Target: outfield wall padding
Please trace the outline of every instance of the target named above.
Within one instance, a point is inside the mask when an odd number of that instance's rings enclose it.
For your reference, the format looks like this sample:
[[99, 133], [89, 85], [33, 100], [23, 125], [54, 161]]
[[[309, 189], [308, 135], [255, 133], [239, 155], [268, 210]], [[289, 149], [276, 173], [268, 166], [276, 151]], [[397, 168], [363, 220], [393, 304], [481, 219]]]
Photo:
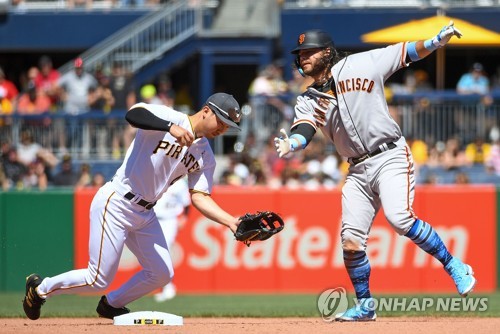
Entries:
[[1, 263], [0, 268], [0, 291], [23, 291], [25, 287], [25, 277], [31, 273], [36, 272], [46, 276], [55, 275], [74, 268], [73, 217], [73, 190], [61, 191], [31, 192], [8, 192], [0, 194], [0, 232], [2, 248], [0, 254]]
[[[284, 189], [215, 187], [213, 197], [224, 209], [236, 216], [249, 212], [268, 209], [278, 212], [284, 217], [286, 227], [281, 233], [265, 242], [255, 242], [249, 248], [235, 241], [229, 230], [203, 217], [196, 209], [191, 210], [187, 224], [181, 229], [172, 251], [176, 273], [175, 282], [180, 293], [216, 293], [251, 292], [316, 293], [328, 288], [341, 287], [352, 288], [343, 265], [339, 234], [341, 221], [341, 194], [339, 190], [308, 191]], [[46, 277], [87, 266], [88, 248], [89, 208], [95, 189], [74, 191], [10, 192], [0, 194], [0, 291], [23, 291], [25, 276], [36, 271]], [[431, 224], [440, 234], [451, 251], [474, 267], [478, 281], [476, 292], [492, 292], [499, 286], [498, 252], [497, 241], [500, 237], [497, 227], [500, 223], [497, 212], [500, 201], [500, 190], [488, 185], [474, 186], [427, 187], [421, 186], [417, 188], [414, 208], [417, 215]], [[454, 284], [436, 261], [421, 251], [406, 238], [397, 235], [390, 227], [381, 211], [376, 218], [370, 234], [367, 251], [372, 265], [371, 289], [375, 292], [455, 292]], [[110, 285], [110, 291], [123, 283], [140, 269], [135, 257], [125, 248], [115, 281]]]

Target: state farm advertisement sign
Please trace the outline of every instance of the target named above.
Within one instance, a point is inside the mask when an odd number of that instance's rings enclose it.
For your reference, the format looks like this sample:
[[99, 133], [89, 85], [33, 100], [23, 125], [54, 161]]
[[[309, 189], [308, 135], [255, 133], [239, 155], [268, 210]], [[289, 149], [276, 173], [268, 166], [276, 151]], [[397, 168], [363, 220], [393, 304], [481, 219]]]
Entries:
[[[212, 197], [225, 209], [236, 216], [249, 212], [268, 209], [281, 213], [285, 221], [285, 230], [265, 242], [255, 242], [249, 247], [235, 241], [229, 230], [205, 218], [193, 208], [188, 224], [179, 231], [177, 242], [172, 252], [175, 265], [175, 283], [180, 293], [251, 292], [316, 293], [328, 288], [341, 286], [353, 291], [344, 266], [340, 238], [341, 210], [341, 195], [339, 191], [308, 191], [288, 190], [216, 188]], [[494, 291], [496, 279], [496, 200], [494, 187], [479, 187], [449, 188], [418, 188], [414, 208], [419, 217], [429, 222], [437, 230], [452, 253], [473, 266], [478, 283], [475, 291]], [[441, 264], [414, 245], [408, 238], [398, 236], [392, 229], [380, 211], [371, 230], [367, 251], [372, 266], [371, 289], [375, 292], [455, 292], [453, 280], [443, 271]], [[117, 287], [141, 268], [133, 256], [127, 249], [122, 256], [119, 272], [110, 289]], [[77, 267], [85, 267], [87, 262], [77, 255]], [[78, 253], [88, 254], [86, 247]]]

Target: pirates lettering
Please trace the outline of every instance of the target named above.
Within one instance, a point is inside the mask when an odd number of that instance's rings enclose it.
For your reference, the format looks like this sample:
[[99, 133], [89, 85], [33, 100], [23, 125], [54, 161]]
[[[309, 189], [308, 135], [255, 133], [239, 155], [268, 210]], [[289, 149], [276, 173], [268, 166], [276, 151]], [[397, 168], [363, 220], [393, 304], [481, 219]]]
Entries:
[[179, 159], [179, 155], [181, 152], [183, 148], [183, 146], [176, 145], [176, 147], [174, 151], [171, 156], [172, 157], [176, 159]]
[[156, 147], [153, 152], [154, 154], [158, 153], [159, 150], [163, 150], [165, 153], [165, 155], [176, 159], [179, 159], [180, 154], [183, 150], [183, 146], [178, 145], [165, 141], [159, 141], [158, 145]]
[[154, 154], [158, 153], [158, 150], [166, 150], [170, 148], [171, 144], [169, 142], [163, 141], [159, 141], [158, 145], [157, 146], [154, 150], [153, 152]]
[[192, 172], [200, 169], [200, 165], [199, 165], [198, 161], [194, 161], [196, 162], [188, 169], [188, 173], [191, 173]]
[[187, 152], [186, 152], [181, 161], [187, 169], [189, 174], [190, 173], [200, 169], [200, 165], [198, 161], [196, 161], [196, 159], [191, 153]]
[[[165, 152], [165, 156], [167, 156], [176, 159], [180, 158], [184, 147], [179, 145], [173, 144], [169, 142], [165, 141], [160, 141], [152, 153], [158, 153], [161, 149], [161, 151]], [[187, 151], [183, 156], [182, 154], [181, 162], [186, 168], [189, 173], [200, 169], [200, 162], [196, 161], [196, 157]]]

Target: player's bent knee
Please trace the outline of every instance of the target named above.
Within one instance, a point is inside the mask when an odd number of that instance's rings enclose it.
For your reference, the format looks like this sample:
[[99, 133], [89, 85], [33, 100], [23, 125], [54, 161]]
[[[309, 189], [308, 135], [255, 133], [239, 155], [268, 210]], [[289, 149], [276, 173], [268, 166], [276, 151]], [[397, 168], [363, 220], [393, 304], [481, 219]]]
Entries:
[[410, 230], [413, 225], [415, 221], [415, 218], [409, 215], [408, 212], [403, 212], [387, 213], [386, 211], [385, 215], [387, 220], [396, 232], [400, 235], [404, 235]]
[[150, 276], [150, 280], [154, 282], [152, 283], [155, 284], [159, 286], [163, 286], [167, 284], [171, 281], [173, 280], [174, 274], [173, 270], [169, 271], [170, 270], [165, 270], [161, 271], [156, 271]]
[[92, 286], [93, 289], [97, 291], [101, 291], [106, 289], [109, 287], [111, 280], [107, 279], [104, 279], [104, 277], [102, 274], [98, 274], [90, 268], [87, 273], [86, 277], [86, 281], [88, 285]]
[[342, 247], [344, 251], [364, 251], [366, 248], [366, 243], [367, 235], [364, 235], [360, 230], [349, 228], [343, 228], [341, 232], [341, 237]]
[[345, 251], [361, 251], [365, 250], [364, 244], [363, 240], [357, 237], [351, 236], [343, 236], [342, 239], [342, 249]]
[[96, 280], [92, 286], [96, 291], [101, 291], [105, 290], [109, 287], [110, 283], [111, 282], [108, 282], [100, 280]]

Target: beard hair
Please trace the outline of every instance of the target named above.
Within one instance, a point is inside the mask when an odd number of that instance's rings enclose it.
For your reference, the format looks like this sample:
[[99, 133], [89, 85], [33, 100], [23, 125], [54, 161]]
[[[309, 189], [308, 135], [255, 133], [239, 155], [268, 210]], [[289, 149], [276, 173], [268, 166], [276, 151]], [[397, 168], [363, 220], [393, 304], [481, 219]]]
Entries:
[[324, 72], [330, 65], [330, 61], [328, 58], [324, 57], [320, 58], [317, 64], [309, 71], [304, 73], [309, 76], [314, 77]]

